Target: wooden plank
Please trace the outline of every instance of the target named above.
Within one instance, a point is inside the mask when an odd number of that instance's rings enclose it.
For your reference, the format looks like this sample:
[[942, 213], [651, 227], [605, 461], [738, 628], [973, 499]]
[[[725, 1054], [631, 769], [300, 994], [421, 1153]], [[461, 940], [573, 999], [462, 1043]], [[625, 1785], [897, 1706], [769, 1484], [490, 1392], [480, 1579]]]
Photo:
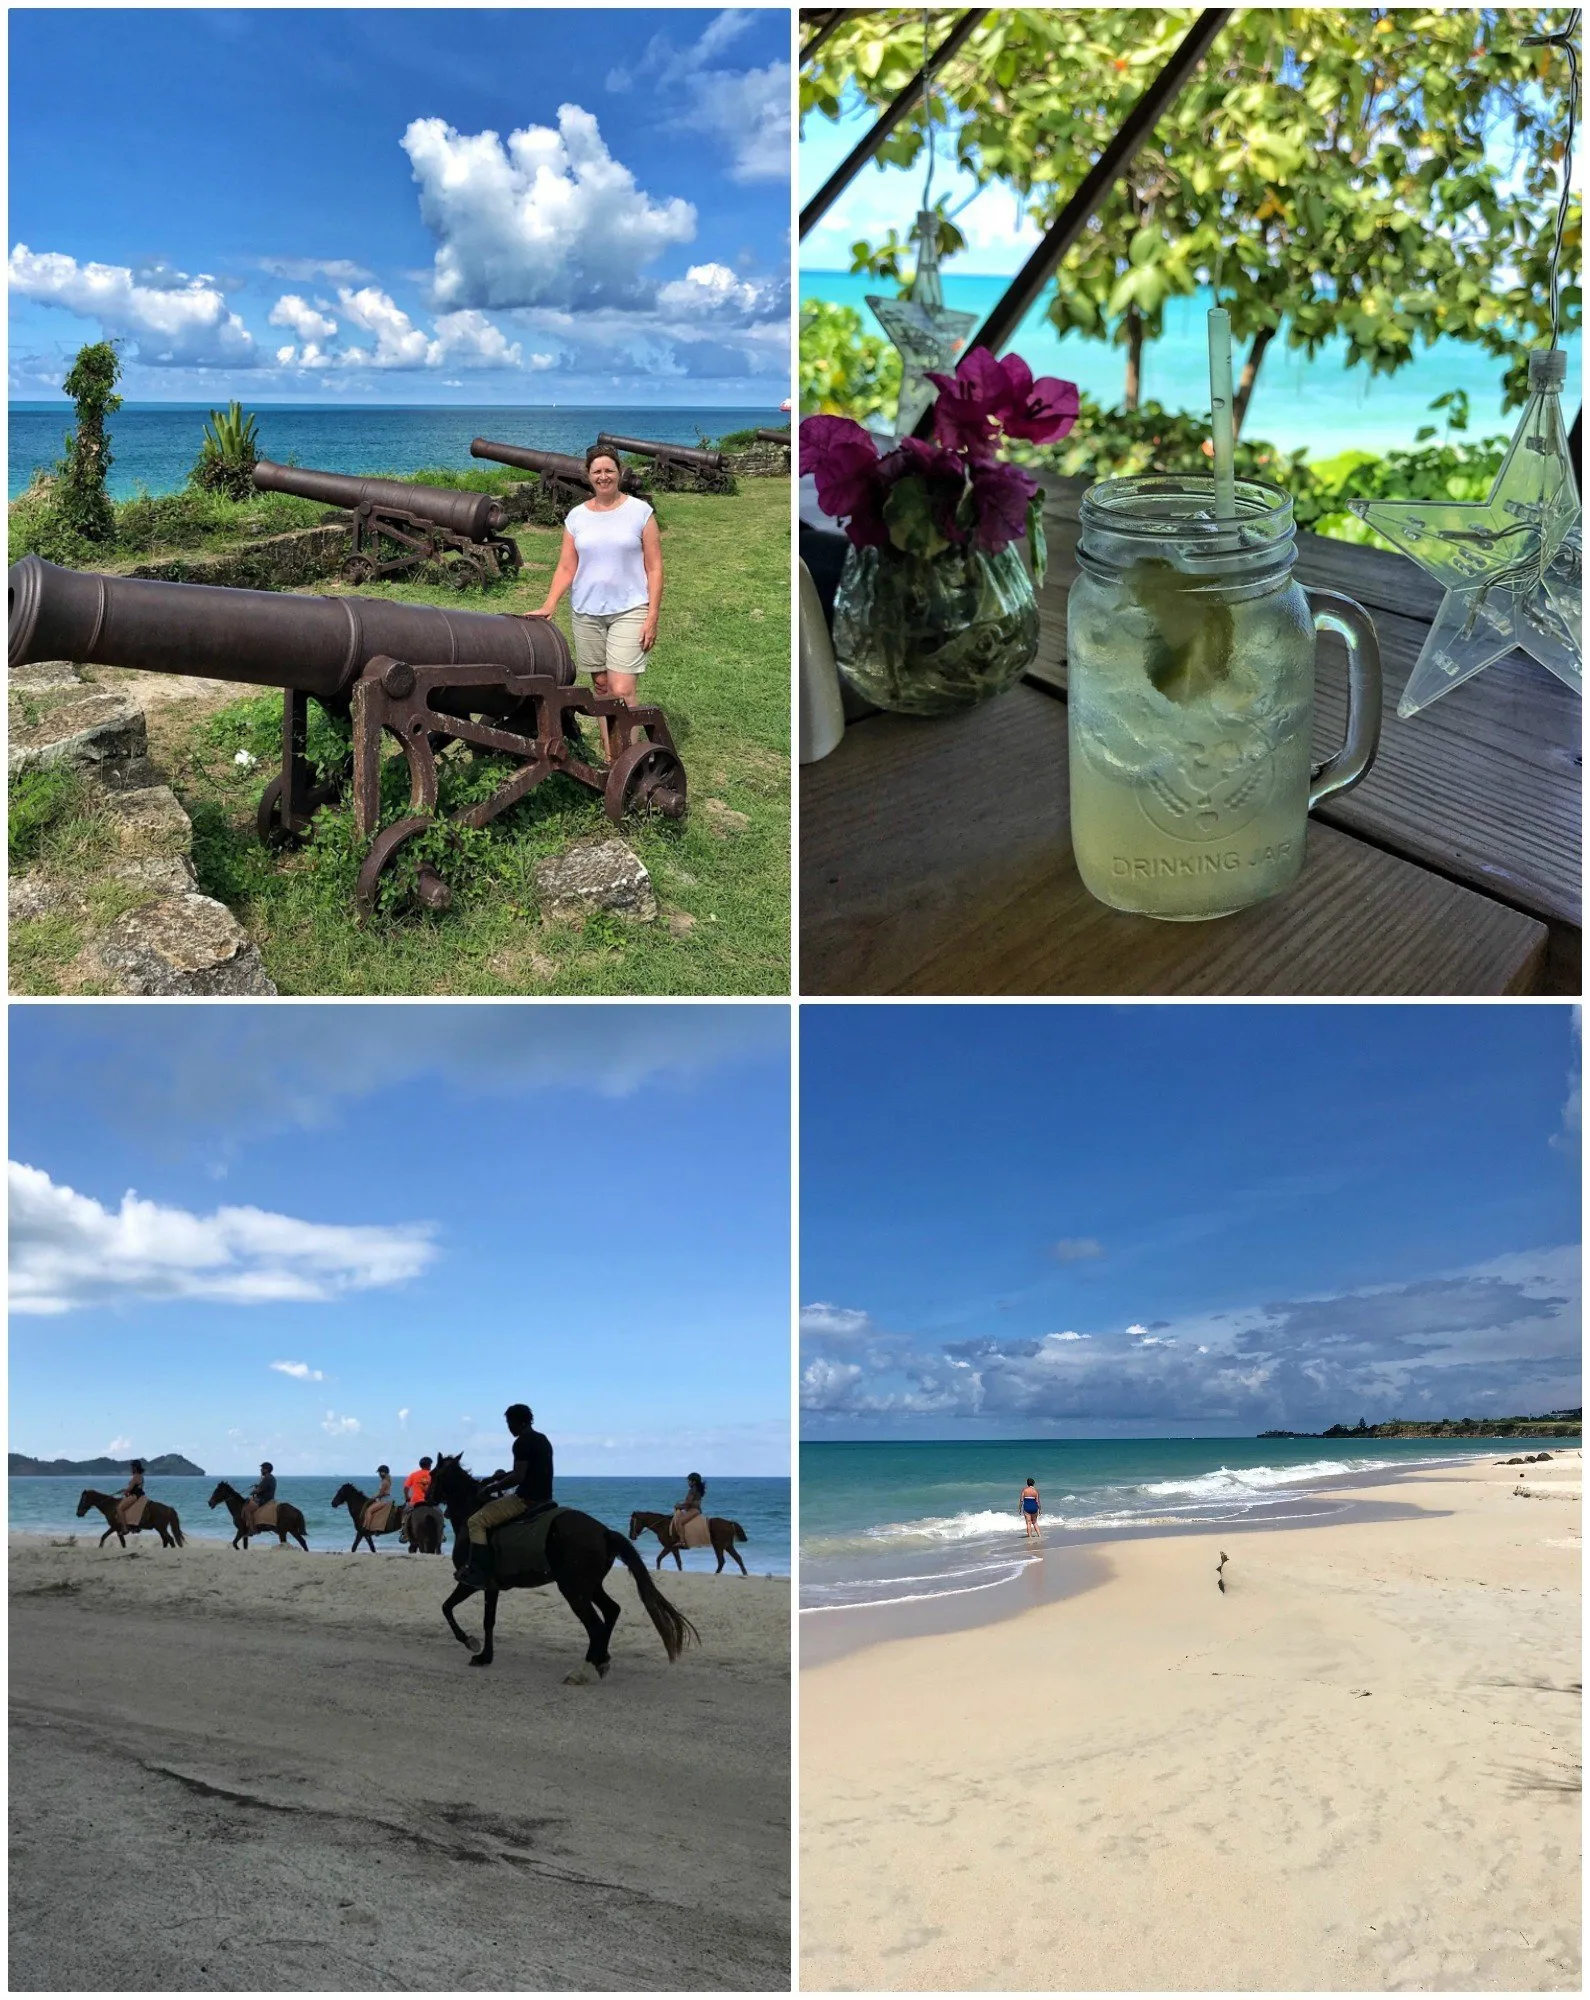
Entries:
[[[1439, 585], [1402, 555], [1301, 534], [1296, 574], [1306, 584], [1343, 591], [1371, 609], [1381, 641], [1384, 681], [1381, 746], [1375, 767], [1360, 785], [1324, 805], [1318, 818], [1560, 926], [1581, 924], [1581, 702], [1535, 662], [1516, 652], [1409, 720], [1399, 720], [1395, 711], [1442, 595]], [[1078, 482], [1046, 482], [1050, 569], [1039, 597], [1041, 637], [1032, 677], [1065, 686], [1065, 604], [1076, 566]], [[1327, 757], [1341, 740], [1347, 706], [1342, 642], [1327, 634], [1322, 644], [1315, 731], [1315, 758]]]
[[1304, 877], [1291, 893], [1228, 919], [1178, 925], [1124, 916], [1096, 902], [1081, 885], [1070, 851], [1064, 703], [1022, 686], [966, 715], [934, 723], [880, 715], [853, 727], [832, 756], [803, 770], [801, 826], [802, 992], [809, 994], [1094, 994], [1479, 995], [1534, 991], [1546, 956], [1544, 925], [1329, 827], [1312, 826]]

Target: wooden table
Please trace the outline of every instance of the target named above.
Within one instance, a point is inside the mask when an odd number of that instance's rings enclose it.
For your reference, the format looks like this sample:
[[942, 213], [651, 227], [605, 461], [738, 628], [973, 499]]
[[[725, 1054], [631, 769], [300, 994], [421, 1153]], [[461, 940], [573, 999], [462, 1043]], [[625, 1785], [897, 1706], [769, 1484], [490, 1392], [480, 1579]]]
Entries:
[[[1297, 572], [1303, 583], [1344, 591], [1368, 607], [1380, 636], [1385, 682], [1383, 728], [1377, 765], [1359, 786], [1328, 801], [1312, 819], [1304, 875], [1292, 892], [1224, 920], [1174, 925], [1110, 911], [1084, 890], [1069, 847], [1065, 682], [1065, 598], [1075, 571], [1079, 482], [1048, 481], [1050, 572], [1040, 592], [1041, 650], [1026, 683], [967, 715], [932, 722], [873, 713], [853, 721], [837, 750], [801, 772], [801, 991], [806, 994], [1483, 995], [1579, 991], [1580, 701], [1543, 669], [1517, 654], [1461, 686], [1410, 722], [1396, 719], [1396, 706], [1440, 599], [1440, 587], [1402, 556], [1300, 534]], [[1317, 698], [1316, 759], [1342, 740], [1347, 683], [1340, 641], [1324, 636]]]

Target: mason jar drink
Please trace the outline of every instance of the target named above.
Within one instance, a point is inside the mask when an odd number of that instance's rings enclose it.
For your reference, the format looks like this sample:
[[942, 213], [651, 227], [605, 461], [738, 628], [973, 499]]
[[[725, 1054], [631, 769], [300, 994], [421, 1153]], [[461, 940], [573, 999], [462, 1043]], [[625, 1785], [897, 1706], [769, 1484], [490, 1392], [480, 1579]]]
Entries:
[[[1234, 519], [1217, 519], [1213, 478], [1151, 475], [1099, 483], [1082, 497], [1078, 573], [1068, 600], [1068, 718], [1072, 845], [1084, 884], [1096, 898], [1117, 909], [1175, 921], [1226, 915], [1290, 888], [1303, 867], [1308, 811], [1322, 799], [1357, 782], [1370, 767], [1378, 742], [1381, 701], [1378, 645], [1370, 617], [1356, 602], [1332, 591], [1306, 590], [1293, 579], [1295, 532], [1290, 498], [1277, 487], [1238, 481]], [[1310, 763], [1316, 634], [1335, 630], [1347, 643], [1351, 698], [1346, 740], [1338, 753], [1317, 770]]]

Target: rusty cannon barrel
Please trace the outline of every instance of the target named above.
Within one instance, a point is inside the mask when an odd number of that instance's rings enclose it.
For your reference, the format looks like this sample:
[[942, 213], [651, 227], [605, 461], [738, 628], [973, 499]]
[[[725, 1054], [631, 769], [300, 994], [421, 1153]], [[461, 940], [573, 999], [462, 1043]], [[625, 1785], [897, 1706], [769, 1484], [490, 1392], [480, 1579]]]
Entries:
[[[549, 478], [566, 481], [594, 491], [583, 459], [574, 455], [492, 441], [477, 437], [470, 445], [471, 456], [514, 466]], [[621, 489], [627, 492], [640, 492], [639, 476], [626, 469], [621, 475]]]
[[792, 441], [789, 429], [779, 430], [768, 428], [757, 428], [754, 432], [754, 436], [757, 441], [778, 444], [788, 447]]
[[384, 479], [349, 476], [262, 461], [255, 463], [252, 476], [256, 488], [287, 493], [355, 511], [363, 507], [375, 512], [403, 513], [435, 524], [471, 541], [482, 541], [502, 530], [507, 516], [499, 500], [492, 495]]
[[727, 469], [725, 456], [722, 452], [668, 443], [625, 438], [604, 432], [598, 436], [597, 444], [603, 448], [638, 456], [670, 460], [702, 471], [720, 473]]
[[[435, 665], [491, 663], [516, 676], [539, 675], [572, 686], [575, 671], [567, 643], [553, 621], [405, 603], [313, 596], [105, 575], [64, 569], [29, 554], [9, 570], [9, 660], [12, 667], [50, 659], [204, 677], [296, 690], [331, 706], [345, 706], [354, 682], [376, 656]], [[488, 690], [474, 704], [481, 709], [507, 713], [517, 697]]]

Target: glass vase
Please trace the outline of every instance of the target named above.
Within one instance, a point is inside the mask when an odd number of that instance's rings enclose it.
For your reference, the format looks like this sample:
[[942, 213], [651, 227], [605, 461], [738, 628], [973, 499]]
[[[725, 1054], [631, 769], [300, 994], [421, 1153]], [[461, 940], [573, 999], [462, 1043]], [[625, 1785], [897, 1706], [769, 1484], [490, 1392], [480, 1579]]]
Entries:
[[836, 661], [844, 677], [863, 697], [883, 710], [921, 716], [939, 716], [967, 709], [1011, 687], [1037, 655], [1039, 619], [1031, 580], [1014, 543], [995, 555], [953, 548], [928, 559], [885, 547], [849, 548], [835, 598], [833, 632]]

